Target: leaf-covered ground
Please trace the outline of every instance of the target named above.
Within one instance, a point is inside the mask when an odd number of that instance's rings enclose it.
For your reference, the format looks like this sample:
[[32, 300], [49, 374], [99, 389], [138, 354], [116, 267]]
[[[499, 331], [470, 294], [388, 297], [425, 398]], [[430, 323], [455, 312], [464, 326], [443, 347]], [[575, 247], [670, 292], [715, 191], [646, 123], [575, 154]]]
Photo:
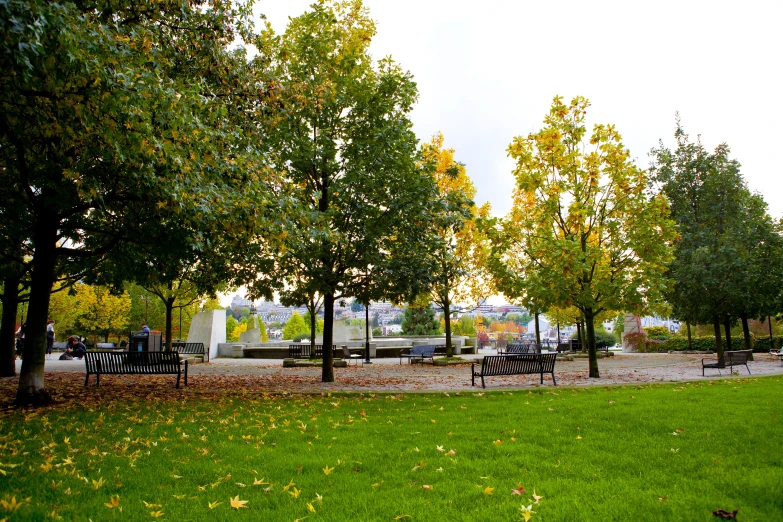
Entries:
[[[269, 394], [254, 388], [254, 377], [202, 376], [200, 385], [175, 391], [171, 377], [115, 378], [100, 387], [84, 387], [76, 374], [49, 374], [47, 383], [61, 401], [51, 408], [28, 410], [6, 409], [0, 418], [0, 519], [17, 520], [515, 520], [713, 520], [712, 511], [739, 509], [739, 520], [782, 520], [783, 456], [779, 450], [783, 413], [783, 376], [670, 384], [409, 394]], [[6, 394], [14, 379], [1, 382]]]

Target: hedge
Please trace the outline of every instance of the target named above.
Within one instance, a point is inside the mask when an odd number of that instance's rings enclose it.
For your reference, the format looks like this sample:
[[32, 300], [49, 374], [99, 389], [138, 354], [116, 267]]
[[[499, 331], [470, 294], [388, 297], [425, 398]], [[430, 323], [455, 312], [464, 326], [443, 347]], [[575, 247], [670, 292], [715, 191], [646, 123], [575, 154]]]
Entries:
[[[688, 350], [688, 342], [687, 337], [677, 335], [665, 341], [660, 341], [652, 340], [648, 341], [645, 351], [649, 353], [675, 351], [683, 351]], [[691, 346], [691, 350], [698, 351], [717, 351], [714, 335], [704, 337], [692, 337]], [[769, 341], [769, 337], [765, 337], [755, 338], [751, 335], [751, 345], [754, 352], [766, 352], [770, 350]], [[732, 349], [737, 350], [744, 349], [744, 337], [740, 336], [732, 336]], [[773, 336], [775, 348], [780, 349], [783, 344], [783, 336]], [[726, 348], [724, 339], [724, 349]]]

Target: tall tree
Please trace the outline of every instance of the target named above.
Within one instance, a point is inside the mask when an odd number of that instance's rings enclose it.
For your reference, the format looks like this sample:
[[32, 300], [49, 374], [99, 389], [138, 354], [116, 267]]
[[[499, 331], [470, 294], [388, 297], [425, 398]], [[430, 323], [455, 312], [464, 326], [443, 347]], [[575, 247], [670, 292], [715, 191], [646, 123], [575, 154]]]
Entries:
[[[373, 63], [368, 49], [376, 28], [360, 0], [340, 2], [319, 2], [303, 15], [292, 19], [282, 37], [267, 29], [260, 40], [261, 52], [270, 59], [270, 76], [278, 80], [273, 90], [276, 103], [283, 108], [277, 117], [269, 119], [269, 133], [278, 171], [285, 172], [299, 207], [286, 218], [291, 224], [277, 259], [273, 277], [268, 271], [266, 278], [285, 279], [294, 292], [302, 285], [307, 292], [316, 292], [324, 298], [324, 346], [333, 344], [334, 301], [341, 297], [365, 298], [367, 275], [372, 270], [374, 287], [381, 288], [380, 281], [416, 281], [427, 272], [419, 268], [417, 253], [427, 241], [423, 224], [429, 221], [428, 205], [436, 192], [431, 177], [416, 168], [417, 142], [408, 117], [417, 94], [413, 79], [389, 58]], [[324, 350], [322, 381], [334, 381], [331, 350]], [[412, 284], [393, 285], [407, 291]]]
[[443, 134], [438, 134], [422, 146], [422, 163], [431, 169], [439, 191], [439, 200], [433, 203], [436, 216], [432, 223], [431, 234], [439, 240], [430, 251], [432, 272], [431, 300], [443, 309], [447, 356], [452, 356], [452, 314], [455, 303], [460, 303], [469, 307], [477, 307], [492, 291], [489, 278], [484, 276], [482, 260], [483, 242], [475, 221], [479, 213], [488, 214], [488, 208], [478, 209], [473, 200], [476, 191], [463, 165], [454, 160], [454, 150], [444, 148]]
[[161, 215], [154, 210], [165, 206], [173, 213], [215, 204], [215, 178], [228, 170], [243, 170], [247, 165], [213, 147], [236, 130], [221, 126], [227, 109], [223, 99], [206, 91], [207, 77], [221, 75], [214, 70], [215, 57], [224, 55], [239, 33], [246, 37], [245, 10], [224, 2], [164, 0], [150, 7], [129, 0], [55, 4], [42, 0], [3, 2], [0, 33], [5, 51], [0, 57], [0, 97], [3, 101], [0, 125], [0, 229], [18, 231], [32, 248], [28, 321], [29, 333], [17, 394], [18, 404], [43, 403], [51, 401], [44, 385], [45, 330], [51, 289], [58, 273], [68, 275], [89, 271], [98, 259], [118, 245], [142, 223]]
[[772, 221], [766, 213], [766, 205], [761, 197], [750, 193], [743, 179], [738, 161], [730, 158], [729, 146], [721, 143], [711, 154], [700, 142], [692, 143], [677, 119], [675, 135], [678, 147], [672, 152], [661, 143], [652, 153], [651, 173], [670, 202], [672, 218], [676, 221], [679, 234], [675, 244], [675, 257], [669, 269], [669, 276], [674, 283], [666, 294], [674, 316], [688, 323], [713, 323], [719, 360], [723, 360], [724, 348], [720, 328], [729, 324], [732, 317], [757, 317], [775, 311], [783, 280], [778, 260], [782, 251], [779, 224]]
[[544, 296], [551, 305], [576, 307], [583, 315], [589, 358], [589, 378], [599, 378], [595, 341], [595, 316], [605, 310], [633, 310], [640, 313], [661, 299], [666, 280], [661, 275], [671, 256], [670, 243], [675, 234], [665, 197], [647, 193], [648, 181], [646, 172], [634, 166], [617, 130], [611, 125], [596, 124], [587, 143], [585, 116], [589, 103], [585, 98], [576, 97], [568, 105], [559, 97], [555, 97], [543, 130], [513, 140], [508, 150], [516, 165], [514, 172], [517, 184], [512, 213], [515, 228], [525, 233], [516, 240], [509, 242], [508, 258], [523, 258], [521, 265], [526, 270], [524, 286], [531, 296]]

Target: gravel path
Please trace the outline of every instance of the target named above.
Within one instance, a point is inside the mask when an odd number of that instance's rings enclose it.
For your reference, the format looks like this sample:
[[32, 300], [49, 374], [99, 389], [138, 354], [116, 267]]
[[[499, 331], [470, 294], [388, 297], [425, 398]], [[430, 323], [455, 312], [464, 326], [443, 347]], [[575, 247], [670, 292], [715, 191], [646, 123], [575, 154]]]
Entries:
[[[208, 363], [190, 365], [188, 391], [207, 392], [213, 389], [231, 387], [238, 390], [273, 392], [310, 392], [351, 391], [374, 392], [403, 391], [458, 391], [471, 389], [470, 364], [436, 367], [430, 364], [399, 364], [399, 359], [377, 359], [370, 365], [352, 365], [334, 370], [336, 383], [322, 383], [320, 367], [296, 368], [283, 368], [281, 360], [247, 359], [221, 359]], [[613, 357], [598, 360], [601, 379], [587, 378], [588, 359], [558, 360], [555, 373], [558, 386], [597, 386], [726, 378], [734, 378], [723, 371], [723, 377], [719, 376], [717, 370], [707, 370], [707, 377], [702, 377], [701, 359], [711, 357], [706, 355], [632, 354], [617, 354]], [[58, 377], [81, 384], [84, 378], [84, 361], [67, 361], [51, 360], [46, 362], [46, 371], [56, 373]], [[539, 376], [487, 377], [487, 389], [501, 389], [506, 390], [539, 386]], [[755, 354], [755, 360], [749, 363], [753, 376], [783, 374], [783, 367], [776, 357], [766, 354]], [[160, 381], [170, 381], [172, 376], [107, 376], [102, 379], [108, 387], [113, 382], [125, 385], [149, 384], [155, 386]], [[552, 386], [551, 376], [545, 375], [544, 386]], [[740, 378], [748, 374], [742, 366], [738, 371]], [[481, 356], [465, 356], [474, 359]]]

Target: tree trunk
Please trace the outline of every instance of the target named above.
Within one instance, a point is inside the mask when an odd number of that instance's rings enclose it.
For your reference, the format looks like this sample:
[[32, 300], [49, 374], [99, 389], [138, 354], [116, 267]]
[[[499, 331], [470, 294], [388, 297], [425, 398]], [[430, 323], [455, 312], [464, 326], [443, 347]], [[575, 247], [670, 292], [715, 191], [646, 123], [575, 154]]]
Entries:
[[15, 348], [15, 340], [16, 322], [19, 300], [19, 286], [21, 278], [17, 276], [9, 276], [4, 279], [3, 284], [3, 293], [0, 299], [2, 302], [2, 319], [0, 319], [0, 377], [12, 377], [16, 375], [15, 368], [15, 361], [16, 357]]
[[365, 304], [365, 360], [368, 361], [370, 360], [370, 333], [369, 310], [369, 304]]
[[724, 327], [726, 338], [726, 350], [730, 351], [732, 350], [731, 329], [730, 320], [730, 316], [726, 315], [724, 321]]
[[541, 339], [540, 335], [539, 316], [539, 311], [537, 307], [534, 312], [534, 321], [536, 334], [536, 338], [537, 350], [541, 351]]
[[740, 316], [742, 327], [743, 332], [744, 346], [746, 350], [751, 350], [751, 355], [749, 360], [753, 360], [752, 344], [749, 329], [748, 321], [748, 317], [747, 313], [741, 313]]
[[324, 294], [324, 314], [323, 351], [322, 382], [334, 382], [333, 357], [332, 351], [333, 337], [334, 307], [334, 296], [332, 293]]
[[165, 347], [163, 351], [171, 351], [172, 347], [171, 343], [173, 326], [172, 327], [173, 317], [173, 306], [175, 301], [175, 297], [170, 297], [164, 301], [166, 310], [165, 313], [165, 339], [166, 337]]
[[593, 311], [591, 307], [584, 310], [584, 321], [586, 337], [586, 342], [588, 351], [589, 369], [589, 378], [600, 378], [597, 360], [597, 354], [595, 342], [594, 321]]
[[34, 252], [32, 264], [29, 306], [26, 321], [27, 326], [22, 364], [15, 403], [20, 406], [33, 405], [47, 405], [53, 400], [44, 387], [44, 372], [46, 345], [46, 325], [48, 318], [51, 290], [53, 284], [56, 259], [57, 223], [48, 227], [44, 217], [39, 217], [39, 222], [36, 227], [34, 235]]
[[687, 342], [688, 350], [692, 352], [692, 344], [691, 327], [689, 322], [686, 322], [687, 338]]
[[446, 357], [453, 357], [452, 339], [451, 332], [450, 309], [450, 302], [446, 299], [443, 304], [444, 314], [445, 327], [446, 345]]
[[723, 346], [722, 342], [722, 338], [720, 326], [720, 319], [716, 313], [713, 317], [714, 334], [716, 342], [716, 347], [719, 363], [724, 363]]
[[310, 350], [312, 357], [315, 357], [316, 350], [315, 347], [316, 343], [317, 327], [317, 318], [315, 312], [315, 304], [311, 300], [307, 305], [310, 316]]

